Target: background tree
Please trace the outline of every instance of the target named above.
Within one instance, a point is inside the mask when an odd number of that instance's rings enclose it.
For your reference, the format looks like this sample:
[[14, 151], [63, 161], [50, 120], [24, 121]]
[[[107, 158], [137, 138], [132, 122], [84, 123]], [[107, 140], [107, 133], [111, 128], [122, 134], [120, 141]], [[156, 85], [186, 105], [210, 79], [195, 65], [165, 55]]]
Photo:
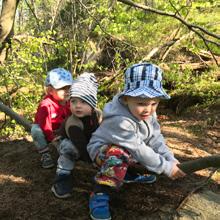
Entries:
[[14, 33], [13, 30], [15, 17], [16, 11], [19, 1], [20, 0], [3, 0], [2, 2], [2, 6], [0, 20], [0, 63], [3, 63], [6, 57], [7, 57], [7, 53], [10, 46], [11, 42], [10, 40]]

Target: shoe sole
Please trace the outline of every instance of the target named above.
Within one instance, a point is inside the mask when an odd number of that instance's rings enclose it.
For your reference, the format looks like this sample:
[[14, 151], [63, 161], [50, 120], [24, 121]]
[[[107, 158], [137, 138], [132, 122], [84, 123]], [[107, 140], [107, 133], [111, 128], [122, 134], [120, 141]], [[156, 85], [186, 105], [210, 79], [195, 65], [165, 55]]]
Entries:
[[54, 164], [50, 164], [52, 165], [42, 166], [42, 168], [47, 169], [53, 168], [55, 165]]
[[62, 199], [68, 198], [72, 196], [71, 193], [69, 193], [62, 195], [57, 194], [55, 189], [54, 186], [52, 186], [51, 191], [54, 193], [55, 197]]
[[125, 183], [137, 183], [150, 184], [156, 182], [157, 178], [156, 180], [156, 176], [155, 179], [154, 179], [150, 181], [134, 181], [130, 180], [132, 181], [126, 180], [122, 181]]
[[91, 219], [94, 220], [111, 220], [111, 216], [108, 218], [103, 219], [102, 217], [102, 219], [98, 218], [95, 218], [94, 215], [93, 217], [91, 213], [90, 215]]

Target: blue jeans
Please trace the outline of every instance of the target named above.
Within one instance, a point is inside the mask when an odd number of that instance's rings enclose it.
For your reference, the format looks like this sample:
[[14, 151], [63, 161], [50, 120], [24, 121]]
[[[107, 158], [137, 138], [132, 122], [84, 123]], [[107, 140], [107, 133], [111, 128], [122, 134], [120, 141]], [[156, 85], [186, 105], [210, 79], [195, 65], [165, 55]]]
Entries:
[[48, 143], [42, 130], [38, 124], [33, 124], [31, 130], [31, 135], [33, 139], [35, 145], [39, 153], [44, 153], [42, 152], [47, 151], [49, 150], [47, 144], [48, 146]]
[[56, 147], [59, 154], [59, 157], [57, 163], [57, 169], [56, 173], [59, 175], [60, 174], [70, 174], [70, 173], [73, 169], [75, 165], [75, 161], [79, 158], [79, 153], [77, 149], [69, 139], [65, 138], [66, 139], [61, 140], [59, 144]]
[[[70, 173], [73, 169], [75, 165], [75, 161], [79, 158], [79, 153], [77, 149], [69, 139], [65, 138], [66, 139], [59, 140], [55, 146], [59, 155], [59, 157], [57, 163], [57, 173], [60, 174], [66, 174]], [[38, 124], [34, 124], [32, 125], [31, 134], [32, 138], [39, 153], [41, 153], [45, 152], [49, 150], [48, 143], [42, 130]]]

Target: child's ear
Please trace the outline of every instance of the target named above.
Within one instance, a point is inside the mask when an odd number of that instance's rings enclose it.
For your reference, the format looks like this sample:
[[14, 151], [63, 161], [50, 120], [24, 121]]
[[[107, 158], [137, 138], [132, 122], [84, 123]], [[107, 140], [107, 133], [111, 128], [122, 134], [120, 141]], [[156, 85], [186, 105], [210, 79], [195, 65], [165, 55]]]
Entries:
[[46, 94], [50, 95], [53, 89], [53, 87], [51, 86], [47, 86], [45, 89]]

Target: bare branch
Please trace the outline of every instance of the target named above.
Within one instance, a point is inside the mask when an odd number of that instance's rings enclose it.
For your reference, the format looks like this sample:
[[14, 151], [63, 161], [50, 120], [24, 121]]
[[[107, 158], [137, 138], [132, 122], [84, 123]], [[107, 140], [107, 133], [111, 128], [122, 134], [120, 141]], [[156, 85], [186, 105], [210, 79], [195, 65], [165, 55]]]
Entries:
[[35, 12], [27, 0], [25, 0], [26, 5], [27, 5], [34, 17], [37, 23], [38, 28], [40, 29], [39, 19], [38, 18]]
[[52, 14], [52, 20], [50, 30], [52, 31], [54, 27], [55, 21], [59, 11], [60, 5], [61, 5], [63, 0], [58, 0], [60, 1], [56, 2], [56, 4]]
[[[137, 8], [154, 13], [161, 15], [166, 16], [172, 17], [178, 20], [183, 24], [190, 30], [198, 35], [203, 41], [208, 50], [211, 52], [212, 56], [218, 66], [218, 63], [208, 44], [209, 43], [216, 44], [214, 45], [220, 46], [220, 43], [210, 40], [203, 36], [202, 33], [207, 35], [214, 38], [219, 40], [220, 39], [220, 35], [215, 34], [210, 32], [202, 27], [201, 26], [189, 23], [182, 18], [179, 14], [179, 12], [174, 14], [174, 13], [167, 12], [159, 10], [156, 9], [145, 5], [139, 4], [129, 0], [118, 0], [118, 1], [131, 6]], [[203, 32], [201, 33], [199, 32]], [[179, 15], [176, 15], [177, 14]]]
[[[206, 47], [207, 47], [211, 54], [217, 65], [218, 67], [218, 62], [216, 58], [215, 57], [215, 56], [212, 52], [212, 51], [209, 46], [207, 42], [210, 42], [210, 41], [205, 38], [204, 37], [201, 33], [195, 30], [194, 31], [199, 37], [200, 35], [200, 37], [203, 41]], [[212, 43], [216, 43], [214, 42], [212, 42]]]
[[29, 121], [17, 113], [12, 110], [12, 109], [5, 105], [0, 101], [0, 111], [4, 112], [5, 114], [9, 116], [13, 119], [18, 123], [22, 125], [25, 129], [26, 131], [30, 132], [32, 124], [33, 123]]
[[112, 35], [108, 33], [105, 29], [95, 17], [89, 12], [88, 7], [87, 8], [85, 4], [82, 4], [84, 3], [80, 0], [77, 0], [85, 9], [88, 13], [91, 18], [93, 19], [103, 32], [104, 33], [108, 36], [109, 36], [113, 39], [117, 40], [125, 44], [126, 45], [130, 46], [131, 47], [135, 48], [136, 47], [132, 45], [125, 41], [120, 39], [115, 36]]
[[[191, 24], [185, 21], [182, 17], [178, 16], [177, 15], [172, 13], [159, 10], [155, 9], [145, 5], [139, 4], [129, 0], [118, 0], [118, 1], [131, 6], [134, 7], [142, 9], [146, 11], [147, 11], [158, 14], [166, 16], [172, 17], [178, 20], [183, 24], [189, 28], [190, 30], [195, 31], [195, 29], [199, 29], [202, 32], [208, 35], [214, 37], [212, 38], [220, 39], [220, 35], [215, 34], [211, 32], [210, 32], [202, 27], [194, 24]], [[219, 45], [218, 42], [217, 44]]]

